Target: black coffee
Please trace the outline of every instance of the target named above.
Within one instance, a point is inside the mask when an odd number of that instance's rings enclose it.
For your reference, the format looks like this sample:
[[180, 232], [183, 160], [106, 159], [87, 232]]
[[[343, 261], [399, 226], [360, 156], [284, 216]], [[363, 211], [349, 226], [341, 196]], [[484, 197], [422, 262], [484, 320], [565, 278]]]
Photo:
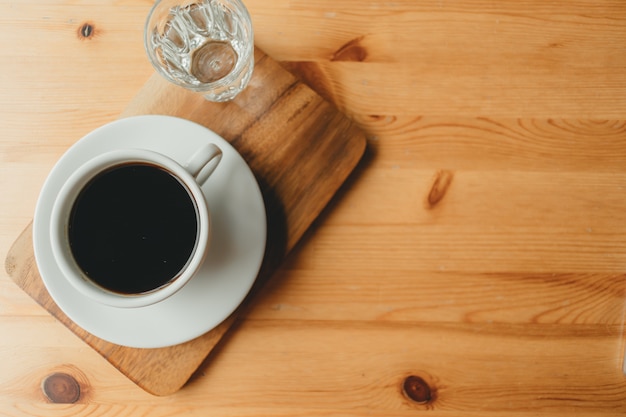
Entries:
[[70, 246], [76, 262], [86, 275], [100, 286], [118, 293], [135, 294], [151, 291], [167, 283], [185, 267], [194, 249], [198, 232], [196, 205], [186, 186], [167, 171], [157, 166], [139, 163], [128, 163], [111, 168], [95, 176], [81, 191], [71, 210], [68, 233]]

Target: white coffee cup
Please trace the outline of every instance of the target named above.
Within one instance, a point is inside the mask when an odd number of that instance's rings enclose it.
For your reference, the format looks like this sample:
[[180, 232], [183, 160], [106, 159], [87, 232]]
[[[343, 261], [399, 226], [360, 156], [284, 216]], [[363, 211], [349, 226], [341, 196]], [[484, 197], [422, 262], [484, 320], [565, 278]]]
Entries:
[[[196, 273], [200, 268], [209, 248], [211, 227], [209, 208], [201, 187], [218, 165], [223, 153], [216, 144], [208, 143], [196, 151], [186, 164], [182, 165], [165, 155], [147, 149], [119, 149], [107, 152], [90, 159], [71, 174], [56, 197], [51, 211], [50, 232], [52, 252], [65, 279], [77, 290], [84, 295], [100, 303], [114, 307], [129, 308], [148, 306], [163, 300], [179, 291]], [[197, 229], [191, 251], [183, 266], [164, 283], [148, 290], [139, 292], [122, 292], [110, 289], [95, 281], [79, 264], [70, 243], [70, 223], [75, 221], [71, 217], [75, 203], [81, 194], [99, 175], [124, 166], [138, 166], [143, 164], [164, 171], [178, 181], [187, 192], [195, 211]], [[98, 236], [93, 236], [94, 243], [98, 240]], [[141, 265], [137, 263], [136, 267], [140, 269]]]

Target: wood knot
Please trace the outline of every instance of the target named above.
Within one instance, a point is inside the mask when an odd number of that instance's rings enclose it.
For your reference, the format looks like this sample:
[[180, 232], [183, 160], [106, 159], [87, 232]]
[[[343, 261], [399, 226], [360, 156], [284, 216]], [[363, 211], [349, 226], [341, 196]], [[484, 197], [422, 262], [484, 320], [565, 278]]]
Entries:
[[454, 172], [447, 170], [439, 170], [436, 174], [427, 197], [426, 203], [427, 207], [432, 209], [434, 207], [443, 199], [451, 184], [454, 176]]
[[422, 378], [418, 376], [412, 375], [406, 378], [403, 383], [403, 391], [406, 397], [410, 399], [410, 400], [419, 404], [426, 404], [431, 402], [434, 398], [433, 392], [427, 382]]
[[366, 116], [367, 119], [372, 122], [382, 122], [386, 124], [391, 124], [397, 121], [397, 117], [392, 115], [387, 115], [371, 114]]
[[79, 27], [77, 32], [79, 39], [92, 39], [95, 33], [95, 27], [92, 23], [86, 22], [84, 24]]
[[360, 62], [364, 61], [367, 57], [367, 52], [366, 48], [361, 45], [361, 43], [365, 36], [361, 36], [351, 40], [343, 45], [335, 52], [331, 58], [331, 61], [353, 61]]
[[80, 386], [76, 379], [70, 375], [65, 373], [54, 373], [45, 378], [42, 382], [42, 390], [45, 395], [52, 403], [65, 404], [71, 404], [76, 402], [80, 399], [81, 391]]

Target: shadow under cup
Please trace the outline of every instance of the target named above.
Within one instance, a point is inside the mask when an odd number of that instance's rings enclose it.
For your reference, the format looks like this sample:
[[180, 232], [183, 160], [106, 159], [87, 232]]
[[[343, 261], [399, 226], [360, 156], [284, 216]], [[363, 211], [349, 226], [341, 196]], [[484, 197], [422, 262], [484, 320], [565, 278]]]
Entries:
[[117, 307], [139, 307], [154, 304], [170, 296], [183, 287], [199, 268], [208, 249], [210, 218], [206, 202], [196, 178], [173, 160], [151, 151], [137, 150], [113, 151], [90, 160], [71, 176], [61, 190], [53, 207], [51, 226], [51, 237], [53, 251], [66, 278], [77, 290], [99, 302]]

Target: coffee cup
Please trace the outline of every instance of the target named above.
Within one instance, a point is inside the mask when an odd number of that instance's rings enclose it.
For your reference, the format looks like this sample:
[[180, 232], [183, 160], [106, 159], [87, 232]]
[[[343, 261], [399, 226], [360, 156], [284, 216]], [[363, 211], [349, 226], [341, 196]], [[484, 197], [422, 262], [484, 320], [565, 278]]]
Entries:
[[216, 144], [209, 143], [196, 151], [186, 164], [180, 164], [167, 156], [147, 149], [117, 149], [99, 155], [87, 161], [71, 174], [56, 197], [51, 210], [50, 233], [52, 252], [65, 279], [82, 294], [102, 304], [123, 308], [143, 307], [162, 301], [179, 291], [199, 270], [209, 248], [211, 229], [209, 208], [201, 187], [219, 164], [223, 153]]

